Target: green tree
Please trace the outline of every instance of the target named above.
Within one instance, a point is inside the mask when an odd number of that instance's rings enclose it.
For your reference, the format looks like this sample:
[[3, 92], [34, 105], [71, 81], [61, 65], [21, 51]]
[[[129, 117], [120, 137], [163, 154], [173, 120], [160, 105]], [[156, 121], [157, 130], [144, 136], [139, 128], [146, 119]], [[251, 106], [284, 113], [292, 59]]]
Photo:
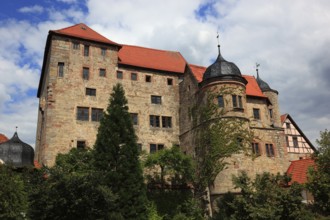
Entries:
[[219, 210], [217, 215], [215, 215], [214, 219], [243, 219], [241, 220], [268, 219], [292, 220], [299, 219], [312, 219], [311, 214], [305, 211], [305, 206], [301, 201], [302, 199], [301, 194], [302, 186], [295, 183], [288, 187], [289, 177], [284, 175], [285, 176], [279, 174], [275, 175], [267, 173], [257, 174], [255, 179], [252, 181], [244, 171], [242, 174], [237, 177], [233, 177], [233, 182], [236, 188], [242, 189], [240, 195], [234, 196], [230, 193], [221, 199], [218, 206]]
[[26, 213], [28, 204], [27, 199], [27, 195], [24, 189], [24, 183], [20, 175], [11, 168], [5, 165], [0, 165], [0, 219], [9, 219], [7, 220], [14, 219], [12, 220], [21, 219], [25, 219], [24, 217]]
[[313, 206], [314, 211], [322, 215], [330, 216], [330, 131], [326, 130], [320, 133], [320, 138], [316, 141], [319, 146], [318, 150], [313, 157], [316, 163], [316, 169], [310, 167], [309, 172], [308, 181], [306, 185], [307, 189], [313, 194], [315, 200]]
[[146, 189], [143, 178], [142, 169], [139, 160], [139, 156], [137, 140], [128, 108], [123, 87], [118, 83], [113, 89], [107, 109], [102, 118], [100, 124], [95, 145], [94, 164], [100, 179], [102, 179], [107, 185], [118, 197], [115, 203], [115, 207], [108, 207], [112, 210], [121, 214], [124, 219], [147, 219], [146, 206]]

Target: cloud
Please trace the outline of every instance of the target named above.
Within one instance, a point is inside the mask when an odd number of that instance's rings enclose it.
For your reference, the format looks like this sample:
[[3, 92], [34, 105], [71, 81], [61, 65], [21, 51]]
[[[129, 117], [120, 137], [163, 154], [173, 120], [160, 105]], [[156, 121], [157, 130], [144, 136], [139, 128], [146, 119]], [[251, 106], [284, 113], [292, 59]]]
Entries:
[[61, 2], [69, 4], [72, 4], [77, 2], [77, 0], [57, 0], [57, 2]]
[[20, 12], [23, 13], [39, 13], [39, 14], [43, 12], [44, 10], [45, 9], [41, 6], [39, 5], [36, 5], [28, 7], [23, 7], [17, 10]]

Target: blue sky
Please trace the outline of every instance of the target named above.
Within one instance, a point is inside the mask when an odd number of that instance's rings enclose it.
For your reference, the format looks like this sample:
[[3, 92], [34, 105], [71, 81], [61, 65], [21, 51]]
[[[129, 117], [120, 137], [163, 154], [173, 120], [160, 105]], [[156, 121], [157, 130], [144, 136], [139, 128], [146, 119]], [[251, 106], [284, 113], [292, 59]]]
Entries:
[[137, 45], [181, 52], [189, 63], [207, 66], [217, 57], [217, 30], [220, 36], [221, 51], [224, 58], [237, 64], [243, 74], [255, 75], [255, 62], [260, 63], [260, 75], [274, 89], [279, 91], [281, 113], [289, 113], [313, 143], [318, 136], [320, 131], [330, 127], [330, 104], [329, 100], [330, 90], [330, 64], [328, 60], [330, 53], [330, 29], [330, 2], [325, 0], [315, 0], [312, 5], [309, 0], [272, 0], [268, 1], [260, 0], [171, 0], [163, 1], [141, 0], [82, 0], [12, 0], [1, 2], [0, 19], [0, 132], [11, 138], [17, 125], [22, 140], [34, 146], [37, 120], [38, 100], [36, 96], [44, 50], [48, 31], [59, 29], [81, 22], [86, 24], [111, 40], [120, 43]]

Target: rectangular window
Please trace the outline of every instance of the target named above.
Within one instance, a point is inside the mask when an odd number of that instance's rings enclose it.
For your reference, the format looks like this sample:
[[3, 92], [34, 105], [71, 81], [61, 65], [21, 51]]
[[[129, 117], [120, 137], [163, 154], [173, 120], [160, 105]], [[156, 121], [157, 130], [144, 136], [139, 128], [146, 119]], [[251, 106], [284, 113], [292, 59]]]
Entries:
[[257, 143], [252, 143], [252, 153], [255, 155], [260, 155], [259, 148], [259, 144]]
[[82, 140], [78, 140], [77, 143], [77, 148], [80, 149], [85, 149], [86, 147], [86, 141]]
[[87, 56], [85, 57], [89, 56], [89, 46], [88, 45], [84, 45], [84, 56]]
[[243, 108], [242, 97], [243, 96], [233, 95], [232, 94], [232, 98], [233, 108]]
[[138, 125], [138, 114], [136, 113], [130, 113], [132, 119], [133, 125]]
[[131, 73], [131, 80], [136, 81], [137, 81], [137, 73]]
[[289, 129], [291, 128], [290, 123], [286, 123], [286, 128]]
[[171, 78], [167, 78], [167, 85], [173, 85], [173, 79]]
[[72, 43], [73, 47], [74, 50], [79, 50], [80, 46], [81, 45], [77, 42], [73, 42], [73, 45]]
[[142, 144], [140, 143], [137, 144], [138, 148], [138, 151], [139, 153], [142, 152]]
[[239, 106], [237, 107], [242, 108], [243, 108], [242, 100], [242, 96], [238, 96], [238, 102]]
[[256, 108], [253, 108], [253, 115], [254, 119], [260, 119], [260, 110]]
[[266, 147], [266, 153], [268, 157], [274, 157], [274, 151], [273, 144], [267, 144], [265, 145]]
[[299, 147], [298, 142], [298, 138], [297, 137], [293, 137], [293, 145], [296, 149], [297, 148]]
[[106, 75], [106, 70], [101, 68], [100, 70], [99, 68], [99, 76], [101, 77], [105, 77]]
[[162, 116], [162, 127], [165, 128], [171, 128], [172, 126], [172, 117]]
[[58, 65], [58, 77], [63, 77], [64, 75], [64, 63], [63, 62], [59, 62]]
[[92, 121], [100, 121], [102, 119], [103, 115], [103, 109], [93, 108], [92, 109]]
[[160, 127], [160, 116], [152, 115], [150, 115], [150, 126], [153, 127]]
[[90, 88], [86, 88], [86, 96], [96, 96], [96, 89]]
[[89, 78], [89, 68], [84, 67], [83, 70], [83, 78], [84, 80], [88, 80]]
[[117, 71], [116, 75], [117, 73], [117, 79], [123, 79], [123, 72], [121, 71]]
[[219, 96], [217, 97], [218, 103], [219, 108], [220, 107], [224, 107], [224, 101], [223, 96]]
[[103, 56], [103, 58], [106, 54], [106, 48], [101, 48], [101, 56]]
[[232, 95], [232, 97], [233, 107], [236, 108], [237, 106], [237, 96], [236, 95]]
[[164, 145], [162, 144], [150, 144], [150, 153], [154, 153], [160, 150], [164, 149]]
[[151, 82], [151, 76], [150, 75], [146, 75], [146, 79], [145, 77], [146, 81], [147, 82]]
[[77, 107], [77, 120], [85, 121], [89, 121], [89, 108], [87, 107]]
[[151, 103], [154, 104], [161, 104], [161, 96], [156, 96], [152, 95], [151, 98]]
[[269, 109], [269, 115], [272, 120], [273, 117], [273, 109]]

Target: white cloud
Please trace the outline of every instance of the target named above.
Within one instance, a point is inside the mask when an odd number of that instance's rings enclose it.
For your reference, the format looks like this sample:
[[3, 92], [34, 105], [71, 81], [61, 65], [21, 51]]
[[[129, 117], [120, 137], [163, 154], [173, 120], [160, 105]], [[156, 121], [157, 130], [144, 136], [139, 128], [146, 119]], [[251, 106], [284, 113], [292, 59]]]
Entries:
[[61, 2], [70, 4], [75, 3], [78, 1], [76, 0], [57, 0], [57, 2]]
[[23, 7], [17, 10], [20, 12], [23, 13], [41, 13], [45, 10], [44, 9], [42, 6], [38, 5], [34, 5], [34, 6], [27, 7]]

